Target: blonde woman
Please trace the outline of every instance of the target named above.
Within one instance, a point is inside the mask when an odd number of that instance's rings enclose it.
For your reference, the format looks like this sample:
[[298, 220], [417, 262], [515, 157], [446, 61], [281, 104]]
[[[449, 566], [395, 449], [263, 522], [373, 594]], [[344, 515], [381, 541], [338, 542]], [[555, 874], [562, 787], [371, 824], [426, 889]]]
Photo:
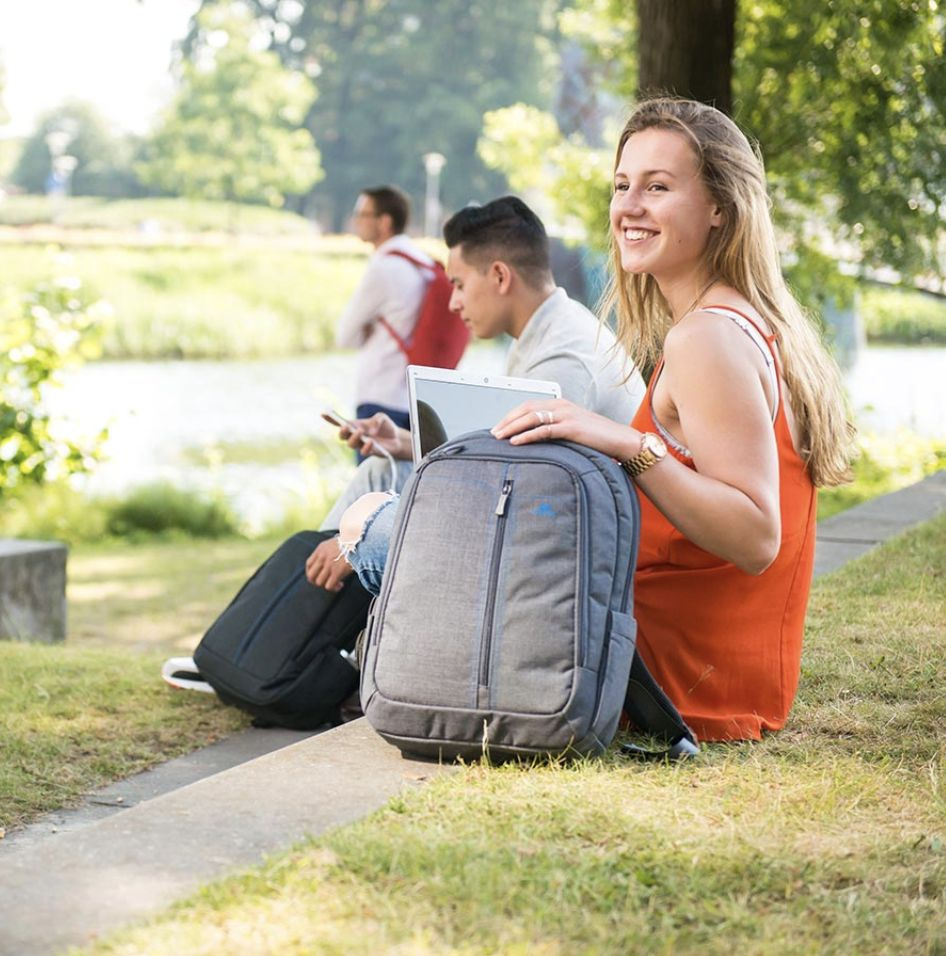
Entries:
[[640, 364], [656, 364], [645, 399], [629, 428], [562, 400], [521, 405], [496, 426], [493, 434], [517, 444], [564, 438], [593, 447], [619, 460], [641, 490], [642, 519], [635, 597], [639, 650], [648, 666], [699, 737], [705, 740], [754, 739], [785, 724], [797, 687], [803, 629], [813, 567], [817, 487], [847, 481], [854, 432], [846, 417], [838, 369], [782, 279], [761, 159], [735, 123], [714, 108], [687, 100], [659, 98], [641, 102], [627, 122], [617, 146], [611, 207], [612, 279], [606, 307], [616, 313], [618, 337]]

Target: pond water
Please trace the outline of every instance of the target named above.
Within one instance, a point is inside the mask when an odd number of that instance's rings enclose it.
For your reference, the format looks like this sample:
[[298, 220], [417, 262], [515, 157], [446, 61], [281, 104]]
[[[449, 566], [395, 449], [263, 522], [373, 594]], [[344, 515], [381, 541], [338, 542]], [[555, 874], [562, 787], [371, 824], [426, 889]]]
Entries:
[[[80, 484], [93, 494], [109, 494], [154, 481], [167, 481], [179, 487], [222, 491], [251, 528], [278, 518], [288, 505], [303, 503], [319, 487], [334, 498], [353, 469], [353, 456], [335, 440], [336, 430], [322, 420], [318, 412], [329, 406], [349, 416], [355, 411], [352, 390], [355, 353], [332, 353], [292, 359], [245, 361], [98, 362], [85, 365], [64, 376], [64, 386], [49, 397], [52, 412], [68, 420], [71, 428], [109, 428], [104, 461]], [[460, 367], [489, 374], [502, 374], [506, 349], [498, 345], [481, 345], [469, 350]], [[317, 465], [294, 452], [297, 445], [327, 444]]]
[[[222, 491], [251, 527], [279, 517], [289, 504], [302, 502], [313, 486], [324, 482], [326, 493], [334, 494], [352, 468], [347, 453], [329, 454], [318, 466], [301, 461], [292, 451], [295, 444], [325, 441], [334, 446], [334, 430], [318, 416], [323, 407], [332, 406], [347, 414], [353, 411], [351, 384], [355, 356], [349, 352], [318, 356], [254, 362], [98, 362], [72, 371], [50, 402], [54, 412], [89, 430], [108, 424], [107, 458], [85, 484], [94, 493], [118, 492], [150, 481], [167, 480], [178, 486]], [[884, 434], [903, 429], [946, 439], [946, 349], [870, 348], [863, 349], [845, 378], [861, 430]], [[484, 343], [469, 350], [462, 367], [486, 373], [501, 373], [504, 365], [504, 348]], [[214, 463], [214, 450], [236, 444], [247, 447], [240, 461]], [[282, 444], [285, 453], [281, 458], [258, 450]]]

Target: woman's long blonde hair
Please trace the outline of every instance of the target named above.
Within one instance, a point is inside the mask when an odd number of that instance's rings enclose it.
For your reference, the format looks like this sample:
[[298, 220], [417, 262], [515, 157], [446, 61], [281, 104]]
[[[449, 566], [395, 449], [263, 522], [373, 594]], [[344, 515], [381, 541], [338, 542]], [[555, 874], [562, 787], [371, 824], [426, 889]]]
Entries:
[[[711, 197], [723, 212], [722, 224], [712, 231], [707, 251], [708, 276], [737, 290], [770, 325], [778, 343], [783, 374], [802, 439], [801, 453], [815, 486], [834, 485], [849, 481], [854, 429], [847, 417], [839, 368], [822, 343], [816, 327], [786, 286], [781, 270], [761, 157], [730, 118], [714, 108], [695, 101], [666, 97], [643, 100], [636, 108], [622, 131], [616, 150], [615, 169], [629, 136], [648, 128], [661, 128], [680, 133], [690, 142]], [[610, 280], [602, 304], [602, 315], [616, 315], [617, 336], [642, 367], [652, 367], [662, 351], [663, 340], [673, 320], [668, 305], [651, 275], [624, 273], [612, 231]]]

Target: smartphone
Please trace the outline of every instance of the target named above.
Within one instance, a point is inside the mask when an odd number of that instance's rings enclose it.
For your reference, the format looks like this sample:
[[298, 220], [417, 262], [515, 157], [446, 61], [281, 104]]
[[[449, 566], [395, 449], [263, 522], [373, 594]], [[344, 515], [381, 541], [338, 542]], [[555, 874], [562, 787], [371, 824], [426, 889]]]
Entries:
[[348, 428], [354, 430], [356, 426], [335, 410], [330, 408], [325, 408], [321, 413], [321, 417], [327, 422], [339, 428]]

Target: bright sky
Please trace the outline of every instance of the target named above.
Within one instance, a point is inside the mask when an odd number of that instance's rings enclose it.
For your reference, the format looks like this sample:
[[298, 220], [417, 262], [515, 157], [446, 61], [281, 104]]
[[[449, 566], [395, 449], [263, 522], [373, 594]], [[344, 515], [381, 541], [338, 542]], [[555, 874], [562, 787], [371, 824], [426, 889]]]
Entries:
[[199, 0], [0, 0], [0, 58], [5, 70], [5, 85], [0, 91], [10, 122], [0, 128], [0, 137], [30, 135], [39, 115], [74, 97], [91, 103], [121, 130], [144, 132], [173, 91], [169, 70], [172, 44], [186, 33], [189, 17], [196, 11]]

